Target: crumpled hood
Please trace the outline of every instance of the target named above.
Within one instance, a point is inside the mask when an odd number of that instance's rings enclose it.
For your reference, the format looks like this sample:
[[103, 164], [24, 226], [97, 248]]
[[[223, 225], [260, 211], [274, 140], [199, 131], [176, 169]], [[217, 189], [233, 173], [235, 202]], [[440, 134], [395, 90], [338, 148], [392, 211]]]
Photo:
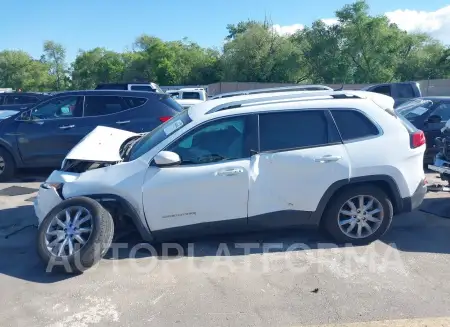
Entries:
[[131, 137], [141, 135], [136, 133], [114, 128], [102, 126], [98, 126], [91, 132], [84, 137], [68, 154], [65, 159], [93, 161], [112, 162], [116, 162], [122, 160], [119, 151], [123, 142]]

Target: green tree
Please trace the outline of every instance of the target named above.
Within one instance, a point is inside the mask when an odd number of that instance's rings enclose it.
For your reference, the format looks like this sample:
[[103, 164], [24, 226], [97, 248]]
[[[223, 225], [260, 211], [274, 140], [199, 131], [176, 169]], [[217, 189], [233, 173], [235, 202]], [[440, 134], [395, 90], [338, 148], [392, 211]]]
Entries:
[[344, 41], [341, 25], [336, 24], [328, 27], [323, 21], [319, 20], [313, 23], [311, 27], [307, 27], [301, 31], [294, 34], [291, 38], [303, 57], [303, 62], [308, 78], [314, 83], [353, 83], [353, 65], [349, 57], [343, 52], [342, 45]]
[[249, 27], [244, 33], [237, 34], [235, 38], [224, 45], [224, 51], [222, 59], [224, 75], [224, 79], [230, 81], [253, 82], [300, 82], [306, 79], [299, 50], [294, 45], [289, 38], [279, 35], [271, 29], [268, 29], [262, 24]]
[[77, 89], [91, 89], [100, 83], [109, 83], [122, 81], [125, 72], [126, 64], [122, 54], [107, 50], [103, 48], [95, 48], [88, 51], [80, 51], [73, 64], [72, 65], [72, 79], [73, 87]]
[[46, 64], [34, 59], [27, 53], [23, 51], [6, 50], [1, 52], [0, 53], [0, 87], [10, 87], [14, 89], [19, 89], [31, 91], [45, 91], [50, 89], [50, 85], [52, 81], [48, 73], [49, 68]]
[[65, 48], [59, 43], [52, 41], [45, 41], [43, 47], [44, 53], [41, 59], [43, 62], [48, 64], [50, 68], [50, 74], [55, 77], [55, 89], [60, 90], [65, 89], [68, 85], [67, 73], [66, 52]]

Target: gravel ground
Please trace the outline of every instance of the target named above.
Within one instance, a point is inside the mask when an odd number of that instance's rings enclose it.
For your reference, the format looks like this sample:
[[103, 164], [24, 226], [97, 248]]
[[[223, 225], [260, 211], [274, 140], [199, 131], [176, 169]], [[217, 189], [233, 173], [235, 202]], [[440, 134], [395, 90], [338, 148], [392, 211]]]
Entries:
[[[42, 178], [26, 174], [13, 183], [0, 184], [0, 326], [109, 326], [319, 326], [450, 326], [450, 287], [446, 279], [450, 274], [450, 220], [418, 210], [413, 213], [396, 217], [391, 230], [379, 241], [364, 247], [338, 247], [316, 231], [291, 231], [240, 235], [217, 238], [206, 238], [179, 246], [183, 255], [172, 254], [169, 258], [160, 257], [161, 249], [155, 248], [157, 255], [151, 255], [150, 248], [138, 250], [135, 260], [130, 258], [131, 247], [140, 241], [132, 238], [128, 239], [127, 249], [111, 253], [94, 268], [81, 275], [74, 276], [47, 274], [35, 251], [35, 218], [31, 206], [33, 197]], [[443, 215], [450, 214], [448, 193], [428, 193], [421, 210]], [[251, 243], [253, 247], [246, 254], [242, 247]], [[435, 182], [435, 175], [428, 174], [429, 182]]]

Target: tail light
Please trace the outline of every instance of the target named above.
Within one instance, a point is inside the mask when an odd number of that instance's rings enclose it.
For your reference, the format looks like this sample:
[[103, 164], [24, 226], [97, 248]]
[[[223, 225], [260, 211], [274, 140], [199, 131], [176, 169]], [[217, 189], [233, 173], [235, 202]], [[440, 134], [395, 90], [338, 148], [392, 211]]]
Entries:
[[171, 119], [173, 117], [171, 116], [162, 116], [164, 117], [159, 117], [159, 119], [161, 122], [165, 122]]
[[425, 136], [423, 132], [424, 131], [418, 130], [420, 131], [417, 131], [412, 134], [411, 135], [411, 148], [416, 148], [421, 146], [425, 144], [426, 142]]

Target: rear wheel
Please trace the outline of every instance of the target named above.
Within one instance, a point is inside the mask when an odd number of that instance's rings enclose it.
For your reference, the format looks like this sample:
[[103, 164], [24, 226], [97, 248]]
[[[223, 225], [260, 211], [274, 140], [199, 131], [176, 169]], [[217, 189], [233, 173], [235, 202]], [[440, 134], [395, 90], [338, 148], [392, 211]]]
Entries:
[[105, 255], [111, 244], [114, 232], [114, 227], [113, 220], [109, 212], [96, 201], [92, 199], [84, 197], [79, 197], [66, 200], [61, 203], [48, 213], [39, 227], [38, 234], [38, 252], [40, 256], [47, 265], [47, 271], [62, 270], [68, 273], [72, 273], [81, 272], [93, 266]]
[[3, 182], [11, 180], [14, 176], [16, 169], [16, 165], [14, 160], [12, 156], [8, 151], [3, 148], [0, 148], [0, 182]]
[[326, 211], [324, 218], [324, 227], [336, 241], [341, 242], [357, 244], [369, 243], [381, 237], [388, 229], [392, 221], [393, 215], [393, 207], [391, 202], [387, 195], [380, 188], [370, 185], [363, 185], [350, 188], [333, 197]]

